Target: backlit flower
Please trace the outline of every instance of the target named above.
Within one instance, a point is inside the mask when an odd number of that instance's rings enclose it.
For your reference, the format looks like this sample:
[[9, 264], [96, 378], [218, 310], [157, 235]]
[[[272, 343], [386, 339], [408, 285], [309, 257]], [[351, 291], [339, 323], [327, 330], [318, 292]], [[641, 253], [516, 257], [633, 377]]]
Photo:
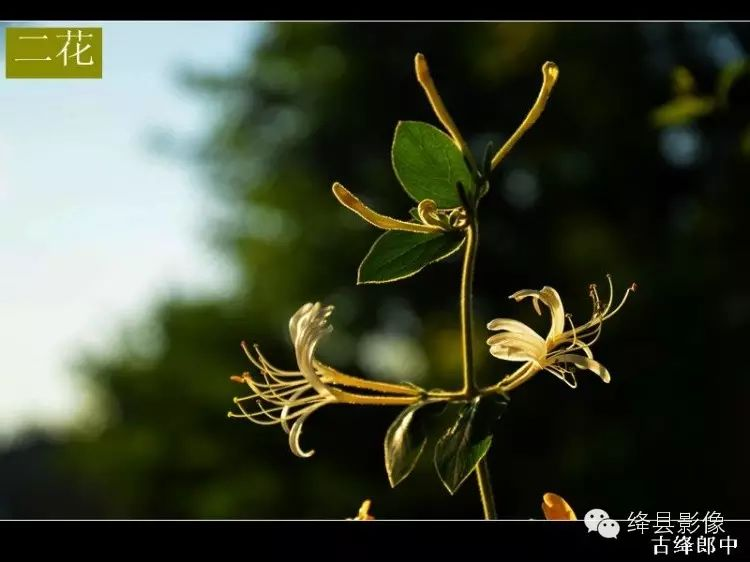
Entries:
[[[574, 373], [577, 368], [593, 371], [605, 382], [610, 382], [610, 374], [604, 366], [594, 359], [590, 347], [599, 337], [603, 322], [618, 312], [636, 286], [629, 287], [618, 305], [613, 308], [613, 290], [611, 278], [608, 274], [609, 298], [604, 306], [600, 300], [596, 285], [591, 284], [589, 293], [593, 304], [593, 311], [590, 320], [579, 326], [574, 325], [571, 315], [565, 314], [562, 302], [556, 290], [547, 286], [539, 290], [520, 290], [509, 297], [519, 301], [530, 297], [537, 313], [541, 314], [540, 302], [550, 310], [551, 326], [546, 339], [525, 324], [516, 320], [504, 318], [495, 319], [488, 323], [488, 329], [501, 332], [487, 339], [491, 355], [500, 359], [524, 363], [518, 370], [501, 381], [497, 387], [504, 391], [511, 390], [529, 379], [541, 370], [547, 370], [575, 389], [577, 385]], [[565, 330], [566, 322], [570, 329]]]
[[240, 376], [233, 376], [232, 380], [246, 384], [253, 391], [250, 395], [233, 399], [241, 412], [229, 412], [229, 417], [242, 417], [261, 425], [280, 425], [289, 435], [289, 444], [293, 453], [301, 457], [310, 457], [315, 451], [303, 451], [299, 442], [304, 421], [315, 411], [324, 405], [334, 403], [388, 405], [405, 405], [418, 401], [424, 391], [413, 386], [370, 381], [342, 373], [315, 358], [315, 350], [320, 340], [333, 330], [327, 321], [333, 310], [333, 306], [324, 306], [319, 303], [306, 303], [290, 318], [289, 331], [295, 351], [298, 370], [290, 371], [280, 369], [271, 364], [255, 345], [252, 352], [243, 341], [242, 346], [251, 363], [257, 368], [259, 377], [247, 372]]

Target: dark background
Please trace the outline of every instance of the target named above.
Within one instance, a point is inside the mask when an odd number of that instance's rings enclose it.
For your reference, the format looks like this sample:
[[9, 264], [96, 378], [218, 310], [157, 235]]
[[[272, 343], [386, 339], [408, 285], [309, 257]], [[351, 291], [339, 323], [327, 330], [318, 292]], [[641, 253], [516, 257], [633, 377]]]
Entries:
[[[581, 517], [591, 507], [604, 507], [617, 519], [633, 512], [720, 510], [725, 516], [748, 517], [748, 373], [744, 361], [750, 317], [750, 288], [746, 274], [750, 107], [747, 78], [733, 81], [726, 104], [702, 116], [678, 115], [655, 126], [651, 113], [674, 98], [672, 72], [680, 64], [694, 73], [697, 95], [712, 95], [727, 65], [750, 48], [750, 26], [743, 24], [540, 24], [297, 24], [272, 24], [242, 71], [234, 75], [185, 77], [224, 114], [194, 154], [214, 179], [215, 195], [227, 208], [226, 220], [212, 226], [217, 248], [234, 260], [241, 290], [220, 300], [167, 300], [157, 310], [162, 345], [156, 354], [125, 345], [107, 356], [85, 354], [80, 375], [101, 391], [109, 421], [100, 434], [30, 435], [0, 454], [0, 516], [14, 518], [58, 517], [193, 518], [341, 518], [353, 516], [363, 498], [373, 499], [373, 513], [380, 518], [476, 518], [482, 515], [475, 483], [470, 479], [453, 498], [442, 487], [426, 455], [410, 478], [391, 491], [383, 468], [382, 439], [398, 409], [328, 406], [309, 419], [301, 442], [317, 452], [310, 460], [292, 456], [283, 431], [225, 418], [237, 388], [227, 377], [248, 368], [238, 341], [257, 342], [280, 367], [294, 365], [286, 327], [289, 316], [305, 301], [319, 300], [336, 305], [333, 334], [321, 354], [344, 371], [359, 373], [356, 338], [370, 332], [418, 340], [430, 362], [427, 376], [415, 382], [425, 386], [458, 386], [458, 256], [398, 284], [355, 286], [356, 267], [379, 232], [340, 207], [329, 192], [336, 179], [381, 211], [405, 218], [410, 203], [391, 171], [389, 153], [394, 126], [400, 118], [436, 122], [413, 75], [413, 54], [425, 52], [440, 91], [467, 139], [481, 151], [488, 140], [503, 141], [518, 124], [538, 92], [541, 63], [555, 60], [562, 74], [544, 116], [496, 171], [490, 195], [483, 201], [476, 287], [477, 327], [500, 315], [534, 321], [529, 309], [506, 299], [516, 289], [553, 285], [579, 321], [590, 315], [587, 286], [612, 274], [619, 292], [635, 280], [640, 288], [621, 313], [608, 322], [593, 352], [613, 373], [609, 386], [584, 373], [575, 392], [547, 373], [516, 392], [488, 453], [501, 518], [541, 518], [541, 495], [549, 490], [565, 496]], [[513, 366], [489, 358], [480, 328], [477, 362], [483, 381], [496, 380]]]

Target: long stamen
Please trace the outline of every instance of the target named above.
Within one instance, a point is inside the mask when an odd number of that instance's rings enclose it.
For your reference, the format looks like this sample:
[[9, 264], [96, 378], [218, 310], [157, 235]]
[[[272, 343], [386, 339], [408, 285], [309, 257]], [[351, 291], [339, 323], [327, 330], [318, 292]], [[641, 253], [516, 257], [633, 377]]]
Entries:
[[607, 279], [609, 288], [609, 297], [608, 302], [603, 312], [603, 316], [607, 314], [611, 308], [613, 300], [614, 289], [613, 288], [612, 278], [610, 274], [606, 274]]
[[247, 345], [246, 342], [242, 341], [241, 346], [245, 354], [251, 363], [257, 368], [262, 371], [265, 370], [273, 370], [285, 376], [288, 374], [292, 375], [292, 372], [283, 371], [274, 367], [262, 357], [257, 344], [253, 346], [254, 350], [258, 356], [258, 360], [254, 357]]
[[242, 415], [235, 414], [234, 412], [228, 412], [228, 417], [239, 418], [245, 418], [257, 424], [262, 425], [275, 425], [281, 422], [278, 418], [270, 416], [270, 420], [262, 418], [259, 418], [260, 414], [258, 413], [249, 413], [243, 406], [239, 400], [235, 399], [234, 401], [242, 413]]
[[568, 313], [565, 316], [569, 323], [571, 327], [572, 335], [573, 339], [570, 345], [568, 346], [567, 350], [570, 350], [576, 347], [578, 343], [576, 329], [575, 325], [572, 319], [572, 314]]
[[277, 396], [276, 391], [270, 384], [266, 385], [265, 389], [261, 388], [251, 377], [247, 377], [246, 382], [253, 392], [259, 397], [264, 399], [268, 399], [268, 396]]
[[533, 106], [518, 128], [495, 155], [491, 162], [491, 168], [494, 170], [497, 166], [507, 155], [516, 143], [530, 127], [531, 128], [541, 115], [544, 110], [550, 95], [559, 75], [559, 70], [556, 64], [552, 62], [545, 62], [542, 67], [543, 81], [539, 94]]
[[589, 294], [592, 300], [593, 308], [592, 317], [599, 315], [602, 311], [600, 298], [598, 294], [598, 289], [596, 284], [591, 284], [589, 287]]
[[[266, 422], [262, 425], [286, 424], [289, 421], [296, 419], [312, 408], [317, 406], [324, 401], [320, 396], [316, 396], [305, 399], [298, 400], [293, 404], [287, 404], [283, 406], [275, 406], [271, 408], [265, 408], [260, 400], [256, 400], [256, 405], [260, 411], [256, 413], [250, 413], [242, 406], [242, 400], [234, 400], [244, 415], [238, 417], [245, 417], [256, 423]], [[294, 412], [289, 413], [291, 409], [300, 406], [305, 406]], [[264, 415], [267, 419], [260, 417]], [[270, 419], [274, 423], [269, 423]]]
[[[579, 338], [583, 339], [589, 335], [585, 332], [592, 328], [596, 327], [597, 331], [601, 329], [601, 324], [605, 319], [604, 315], [611, 305], [609, 303], [606, 308], [602, 309], [600, 298], [598, 294], [598, 289], [596, 284], [589, 284], [589, 295], [592, 300], [592, 316], [590, 320], [581, 326], [577, 328], [579, 334]], [[570, 335], [567, 331], [564, 335], [568, 336]], [[590, 345], [594, 342], [589, 342], [588, 345]], [[612, 297], [610, 293], [610, 303]], [[612, 282], [608, 275], [608, 279]]]
[[593, 338], [586, 344], [589, 346], [593, 345], [599, 338], [602, 332], [602, 324], [600, 320], [595, 326], [593, 333], [587, 333], [584, 337], [588, 337], [593, 334]]
[[281, 407], [288, 406], [293, 407], [302, 404], [308, 403], [321, 398], [321, 397], [318, 393], [302, 398], [298, 397], [311, 389], [308, 387], [302, 388], [291, 389], [281, 397], [276, 397], [268, 394], [249, 397], [247, 398], [258, 398], [270, 404]]
[[268, 391], [259, 392], [255, 389], [252, 389], [254, 394], [250, 396], [267, 402], [282, 405], [288, 403], [292, 395], [300, 390], [309, 390], [309, 386], [297, 386], [280, 392]]
[[260, 362], [261, 362], [262, 368], [270, 372], [273, 372], [275, 376], [283, 378], [295, 377], [299, 377], [300, 375], [299, 371], [283, 370], [276, 367], [264, 356], [260, 350], [259, 346], [257, 344], [253, 346], [256, 353]]
[[[598, 338], [602, 330], [602, 323], [604, 319], [595, 316], [585, 324], [576, 328], [577, 336], [578, 340], [589, 346], [591, 346]], [[570, 332], [565, 332], [563, 335], [563, 340], [571, 336]], [[593, 337], [592, 341], [586, 341], [589, 337]]]
[[301, 373], [297, 372], [295, 377], [287, 376], [283, 378], [279, 377], [276, 373], [267, 369], [262, 369], [260, 372], [267, 383], [268, 383], [269, 387], [276, 387], [287, 386], [301, 382], [302, 377]]
[[[295, 389], [301, 386], [309, 386], [308, 382], [303, 377], [296, 380], [288, 381], [281, 381], [273, 376], [272, 372], [262, 370], [261, 373], [267, 383], [266, 386], [267, 393], [271, 394], [279, 399], [283, 399], [276, 389], [280, 388], [291, 389]], [[269, 377], [278, 382], [272, 383], [270, 382]]]
[[[268, 384], [255, 381], [249, 375], [242, 381], [244, 382], [253, 389], [258, 388], [264, 393], [277, 394], [278, 389], [284, 389], [302, 386], [308, 384], [305, 380], [292, 381], [283, 383], [272, 383]], [[252, 383], [248, 382], [249, 379]]]
[[[558, 365], [547, 365], [546, 370], [551, 372], [557, 376], [572, 388], [577, 388], [577, 381], [573, 373], [568, 368], [562, 367]], [[569, 381], [572, 379], [572, 383]], [[570, 380], [568, 378], [570, 375]]]
[[634, 282], [626, 291], [622, 299], [616, 308], [612, 311], [602, 318], [602, 320], [606, 320], [616, 314], [622, 307], [625, 303], [627, 299], [630, 294], [636, 291], [637, 286]]
[[253, 423], [258, 425], [267, 426], [277, 425], [281, 422], [278, 420], [268, 420], [260, 419], [256, 418], [254, 414], [245, 414], [247, 413], [239, 414], [230, 411], [226, 414], [230, 418], [243, 419], [247, 419]]
[[267, 416], [272, 419], [276, 419], [280, 422], [284, 419], [288, 419], [289, 416], [284, 417], [281, 415], [276, 415], [277, 411], [283, 413], [287, 405], [274, 405], [273, 407], [269, 408], [264, 407], [261, 400], [257, 400], [256, 403], [257, 406], [260, 411]]

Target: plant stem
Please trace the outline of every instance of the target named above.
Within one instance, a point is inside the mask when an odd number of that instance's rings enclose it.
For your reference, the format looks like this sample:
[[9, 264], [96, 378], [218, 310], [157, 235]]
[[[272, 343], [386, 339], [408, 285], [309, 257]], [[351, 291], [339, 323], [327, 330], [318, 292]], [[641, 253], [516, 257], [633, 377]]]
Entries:
[[[461, 294], [460, 298], [463, 365], [463, 394], [469, 398], [479, 393], [474, 379], [473, 358], [473, 345], [472, 314], [473, 308], [472, 289], [478, 242], [478, 226], [475, 214], [476, 208], [469, 212], [469, 225], [466, 230], [466, 243], [461, 282]], [[497, 517], [493, 493], [486, 456], [478, 463], [476, 471], [485, 519], [496, 519]]]
[[461, 311], [462, 355], [463, 387], [463, 393], [468, 397], [474, 396], [477, 390], [474, 379], [473, 366], [472, 306], [473, 308], [472, 289], [478, 241], [477, 223], [474, 216], [470, 216], [470, 223], [466, 230], [466, 245], [463, 264], [461, 283], [460, 305]]
[[476, 471], [483, 508], [485, 520], [497, 519], [494, 497], [486, 455], [477, 466]]

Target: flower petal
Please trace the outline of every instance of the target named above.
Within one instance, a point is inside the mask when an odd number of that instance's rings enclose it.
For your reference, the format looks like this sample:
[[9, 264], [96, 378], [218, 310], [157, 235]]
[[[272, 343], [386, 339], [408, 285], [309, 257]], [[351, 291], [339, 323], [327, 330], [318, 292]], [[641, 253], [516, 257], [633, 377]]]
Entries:
[[303, 451], [299, 442], [302, 431], [302, 427], [307, 418], [316, 410], [322, 406], [328, 403], [328, 401], [321, 401], [321, 402], [308, 407], [306, 412], [298, 417], [294, 423], [289, 433], [289, 445], [292, 452], [297, 456], [303, 458], [309, 458], [314, 454], [315, 450]]
[[290, 429], [288, 425], [288, 419], [292, 409], [303, 394], [309, 390], [309, 387], [305, 386], [291, 395], [282, 409], [280, 416], [281, 420], [280, 424], [284, 432], [288, 434], [290, 433]]
[[540, 298], [545, 305], [547, 305], [550, 310], [552, 325], [547, 337], [547, 341], [551, 341], [563, 332], [565, 323], [565, 315], [563, 305], [560, 297], [557, 291], [553, 287], [545, 286], [540, 292]]
[[599, 362], [593, 359], [575, 354], [562, 354], [554, 357], [553, 363], [571, 363], [577, 367], [591, 371], [598, 375], [605, 383], [610, 382], [611, 378], [607, 369]]
[[488, 345], [493, 346], [499, 344], [503, 345], [520, 346], [528, 351], [538, 357], [545, 357], [547, 350], [545, 340], [535, 333], [530, 334], [522, 333], [502, 332], [491, 336], [486, 340]]
[[306, 316], [309, 311], [313, 306], [313, 303], [306, 303], [300, 307], [290, 319], [289, 326], [290, 336], [293, 344], [297, 343], [296, 342], [299, 329], [299, 324], [302, 319]]
[[534, 306], [537, 313], [541, 313], [537, 302], [540, 301], [548, 307], [550, 311], [552, 324], [546, 340], [551, 343], [553, 339], [563, 333], [565, 322], [565, 317], [564, 308], [560, 297], [557, 291], [553, 287], [545, 286], [539, 291], [527, 289], [520, 290], [510, 296], [518, 302], [525, 298], [532, 297]]
[[323, 306], [318, 301], [314, 304], [304, 304], [290, 320], [290, 333], [292, 337], [298, 364], [301, 373], [309, 383], [319, 394], [328, 396], [330, 393], [325, 385], [320, 379], [314, 365], [314, 353], [320, 339], [331, 332], [332, 328], [327, 321], [333, 310], [332, 306]]
[[505, 318], [499, 318], [491, 320], [487, 325], [487, 328], [492, 331], [505, 331], [514, 333], [525, 334], [540, 337], [534, 330], [527, 325], [517, 320]]
[[509, 298], [513, 299], [519, 302], [523, 299], [528, 297], [532, 297], [532, 303], [537, 313], [537, 314], [541, 315], [541, 310], [538, 303], [539, 299], [539, 291], [535, 290], [527, 289], [522, 289], [512, 294]]
[[518, 347], [514, 347], [501, 344], [490, 346], [489, 350], [490, 354], [499, 359], [509, 361], [530, 362], [539, 363], [539, 357], [525, 350]]
[[540, 358], [546, 356], [546, 346], [545, 342], [539, 335], [535, 334], [531, 335], [506, 332], [493, 335], [486, 340], [491, 347], [499, 345], [507, 347], [512, 347], [522, 349], [536, 357]]

